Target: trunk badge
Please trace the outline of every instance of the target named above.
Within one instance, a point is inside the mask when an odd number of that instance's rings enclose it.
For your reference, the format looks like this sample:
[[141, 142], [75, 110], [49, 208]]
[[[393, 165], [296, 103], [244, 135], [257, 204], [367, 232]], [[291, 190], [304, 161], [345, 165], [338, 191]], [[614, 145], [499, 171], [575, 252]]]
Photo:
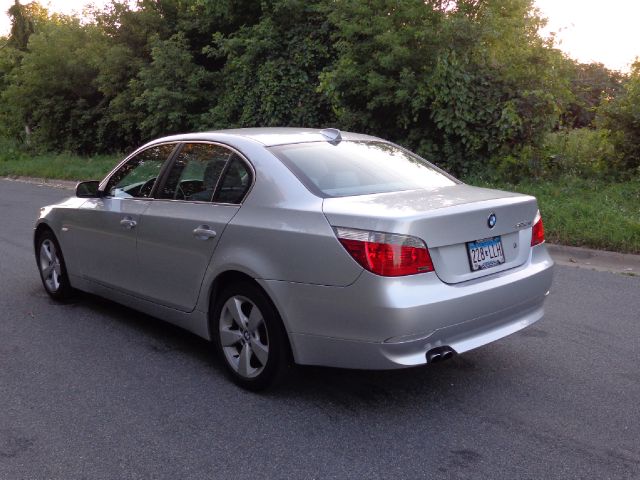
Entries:
[[488, 218], [487, 220], [487, 224], [490, 229], [494, 228], [497, 222], [497, 218], [495, 214], [496, 213], [491, 213]]
[[525, 221], [527, 222], [523, 222], [517, 223], [514, 227], [514, 228], [519, 229], [530, 227], [532, 223], [531, 221]]

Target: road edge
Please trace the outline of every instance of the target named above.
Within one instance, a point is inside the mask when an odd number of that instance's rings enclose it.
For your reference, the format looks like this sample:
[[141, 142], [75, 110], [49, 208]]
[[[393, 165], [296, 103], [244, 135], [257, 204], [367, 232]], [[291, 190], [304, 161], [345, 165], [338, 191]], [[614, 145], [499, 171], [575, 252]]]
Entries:
[[75, 190], [78, 181], [70, 180], [53, 179], [34, 177], [21, 176], [13, 175], [8, 176], [0, 177], [5, 180], [38, 185], [64, 189], [71, 190]]
[[640, 255], [615, 252], [578, 247], [553, 244], [547, 243], [547, 248], [552, 257], [557, 264], [600, 271], [606, 271], [633, 276], [640, 276]]

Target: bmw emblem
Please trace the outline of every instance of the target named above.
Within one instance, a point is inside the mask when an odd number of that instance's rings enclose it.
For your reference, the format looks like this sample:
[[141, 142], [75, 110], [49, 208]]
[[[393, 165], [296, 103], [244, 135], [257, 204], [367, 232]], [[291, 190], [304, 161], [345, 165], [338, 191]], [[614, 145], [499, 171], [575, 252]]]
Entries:
[[491, 214], [490, 214], [487, 220], [487, 224], [490, 229], [494, 228], [497, 222], [497, 218], [494, 212]]

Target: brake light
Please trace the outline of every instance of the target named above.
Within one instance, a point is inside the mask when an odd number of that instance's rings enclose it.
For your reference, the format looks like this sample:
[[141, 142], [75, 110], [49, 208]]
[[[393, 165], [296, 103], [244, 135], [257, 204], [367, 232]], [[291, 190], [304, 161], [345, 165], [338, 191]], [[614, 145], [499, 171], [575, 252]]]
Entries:
[[543, 221], [539, 211], [538, 211], [534, 220], [534, 224], [532, 228], [532, 232], [531, 247], [542, 243], [545, 241]]
[[376, 274], [383, 276], [403, 276], [433, 271], [434, 267], [427, 247], [421, 239], [412, 236], [337, 227], [334, 230], [339, 241], [351, 256], [364, 268]]

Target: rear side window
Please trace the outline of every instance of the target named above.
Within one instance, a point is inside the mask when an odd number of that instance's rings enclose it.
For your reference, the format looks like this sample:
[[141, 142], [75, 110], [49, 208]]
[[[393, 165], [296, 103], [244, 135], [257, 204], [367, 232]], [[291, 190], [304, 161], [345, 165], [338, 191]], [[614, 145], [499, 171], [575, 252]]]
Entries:
[[227, 169], [221, 181], [220, 186], [216, 192], [213, 202], [237, 204], [240, 203], [248, 191], [251, 185], [251, 174], [246, 164], [237, 156], [231, 159]]
[[342, 141], [337, 144], [326, 142], [314, 142], [276, 146], [269, 149], [314, 193], [322, 197], [338, 197], [420, 189], [430, 189], [457, 184], [454, 179], [419, 157], [386, 142]]
[[220, 145], [205, 143], [186, 143], [178, 153], [157, 195], [161, 199], [237, 204], [241, 203], [251, 186], [253, 177], [249, 168], [237, 153], [230, 149]]
[[168, 174], [165, 182], [159, 193], [159, 198], [166, 199], [212, 202], [215, 189], [228, 162], [237, 155], [230, 150], [219, 145], [194, 143], [192, 144], [185, 144], [177, 156]]

